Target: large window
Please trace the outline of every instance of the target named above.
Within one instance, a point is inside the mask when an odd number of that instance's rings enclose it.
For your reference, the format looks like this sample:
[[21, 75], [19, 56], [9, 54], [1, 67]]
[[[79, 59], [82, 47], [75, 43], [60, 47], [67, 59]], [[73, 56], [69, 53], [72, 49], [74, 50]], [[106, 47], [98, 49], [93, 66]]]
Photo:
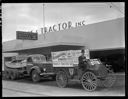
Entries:
[[27, 62], [32, 62], [32, 58], [30, 57], [28, 57]]

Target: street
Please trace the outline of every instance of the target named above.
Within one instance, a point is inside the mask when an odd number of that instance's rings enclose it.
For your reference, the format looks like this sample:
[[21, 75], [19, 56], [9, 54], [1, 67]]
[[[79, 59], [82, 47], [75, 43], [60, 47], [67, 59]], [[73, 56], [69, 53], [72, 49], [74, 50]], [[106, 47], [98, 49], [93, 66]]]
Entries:
[[37, 83], [33, 83], [30, 78], [27, 78], [13, 81], [9, 80], [2, 80], [2, 96], [5, 97], [21, 97], [26, 96], [31, 97], [36, 96], [40, 97], [53, 96], [125, 96], [125, 74], [117, 74], [116, 73], [117, 79], [113, 87], [109, 88], [99, 87], [94, 91], [92, 92], [88, 92], [83, 89], [82, 85], [78, 82], [72, 81], [74, 82], [69, 82], [68, 86], [65, 88], [61, 88], [57, 87], [56, 82], [52, 80], [48, 79], [42, 80], [41, 81]]

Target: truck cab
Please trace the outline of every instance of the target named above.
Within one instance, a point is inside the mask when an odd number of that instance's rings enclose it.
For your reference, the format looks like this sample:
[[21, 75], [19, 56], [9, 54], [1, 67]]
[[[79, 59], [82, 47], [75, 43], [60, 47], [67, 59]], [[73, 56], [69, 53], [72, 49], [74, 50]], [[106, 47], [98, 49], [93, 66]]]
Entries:
[[41, 78], [41, 77], [45, 77], [52, 76], [53, 77], [55, 75], [53, 70], [53, 66], [51, 61], [47, 61], [44, 55], [38, 54], [32, 54], [34, 55], [29, 55], [27, 59], [26, 60], [26, 69], [28, 73], [31, 77], [34, 82], [38, 82]]

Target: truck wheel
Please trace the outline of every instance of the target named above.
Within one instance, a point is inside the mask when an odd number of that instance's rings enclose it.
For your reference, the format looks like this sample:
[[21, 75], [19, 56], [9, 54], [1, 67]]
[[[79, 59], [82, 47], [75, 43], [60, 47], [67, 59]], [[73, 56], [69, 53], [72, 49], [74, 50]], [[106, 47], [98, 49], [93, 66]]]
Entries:
[[50, 78], [55, 81], [56, 79], [56, 75], [55, 75]]
[[31, 74], [32, 80], [34, 82], [38, 82], [42, 79], [41, 78], [39, 74], [37, 71], [38, 70], [33, 70]]
[[86, 72], [82, 75], [81, 82], [84, 89], [88, 91], [94, 91], [97, 87], [97, 78], [95, 74], [92, 72], [88, 71]]
[[11, 80], [15, 80], [17, 77], [17, 73], [15, 71], [11, 71], [10, 74], [10, 76]]
[[112, 75], [108, 75], [103, 82], [103, 86], [105, 87], [109, 87], [107, 88], [112, 87], [116, 80], [116, 76], [111, 74]]
[[19, 73], [17, 71], [17, 79], [21, 78], [20, 77]]
[[58, 86], [62, 88], [66, 87], [68, 83], [68, 79], [66, 73], [63, 71], [59, 71], [56, 76], [56, 82]]
[[5, 71], [5, 77], [6, 79], [10, 79], [10, 75], [9, 71]]

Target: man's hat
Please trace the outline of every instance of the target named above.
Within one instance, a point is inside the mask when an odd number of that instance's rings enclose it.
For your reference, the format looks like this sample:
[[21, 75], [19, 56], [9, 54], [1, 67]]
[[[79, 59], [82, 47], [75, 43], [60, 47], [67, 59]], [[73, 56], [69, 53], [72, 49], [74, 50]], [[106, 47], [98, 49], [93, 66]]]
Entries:
[[81, 53], [85, 53], [85, 50], [83, 49], [82, 48]]

